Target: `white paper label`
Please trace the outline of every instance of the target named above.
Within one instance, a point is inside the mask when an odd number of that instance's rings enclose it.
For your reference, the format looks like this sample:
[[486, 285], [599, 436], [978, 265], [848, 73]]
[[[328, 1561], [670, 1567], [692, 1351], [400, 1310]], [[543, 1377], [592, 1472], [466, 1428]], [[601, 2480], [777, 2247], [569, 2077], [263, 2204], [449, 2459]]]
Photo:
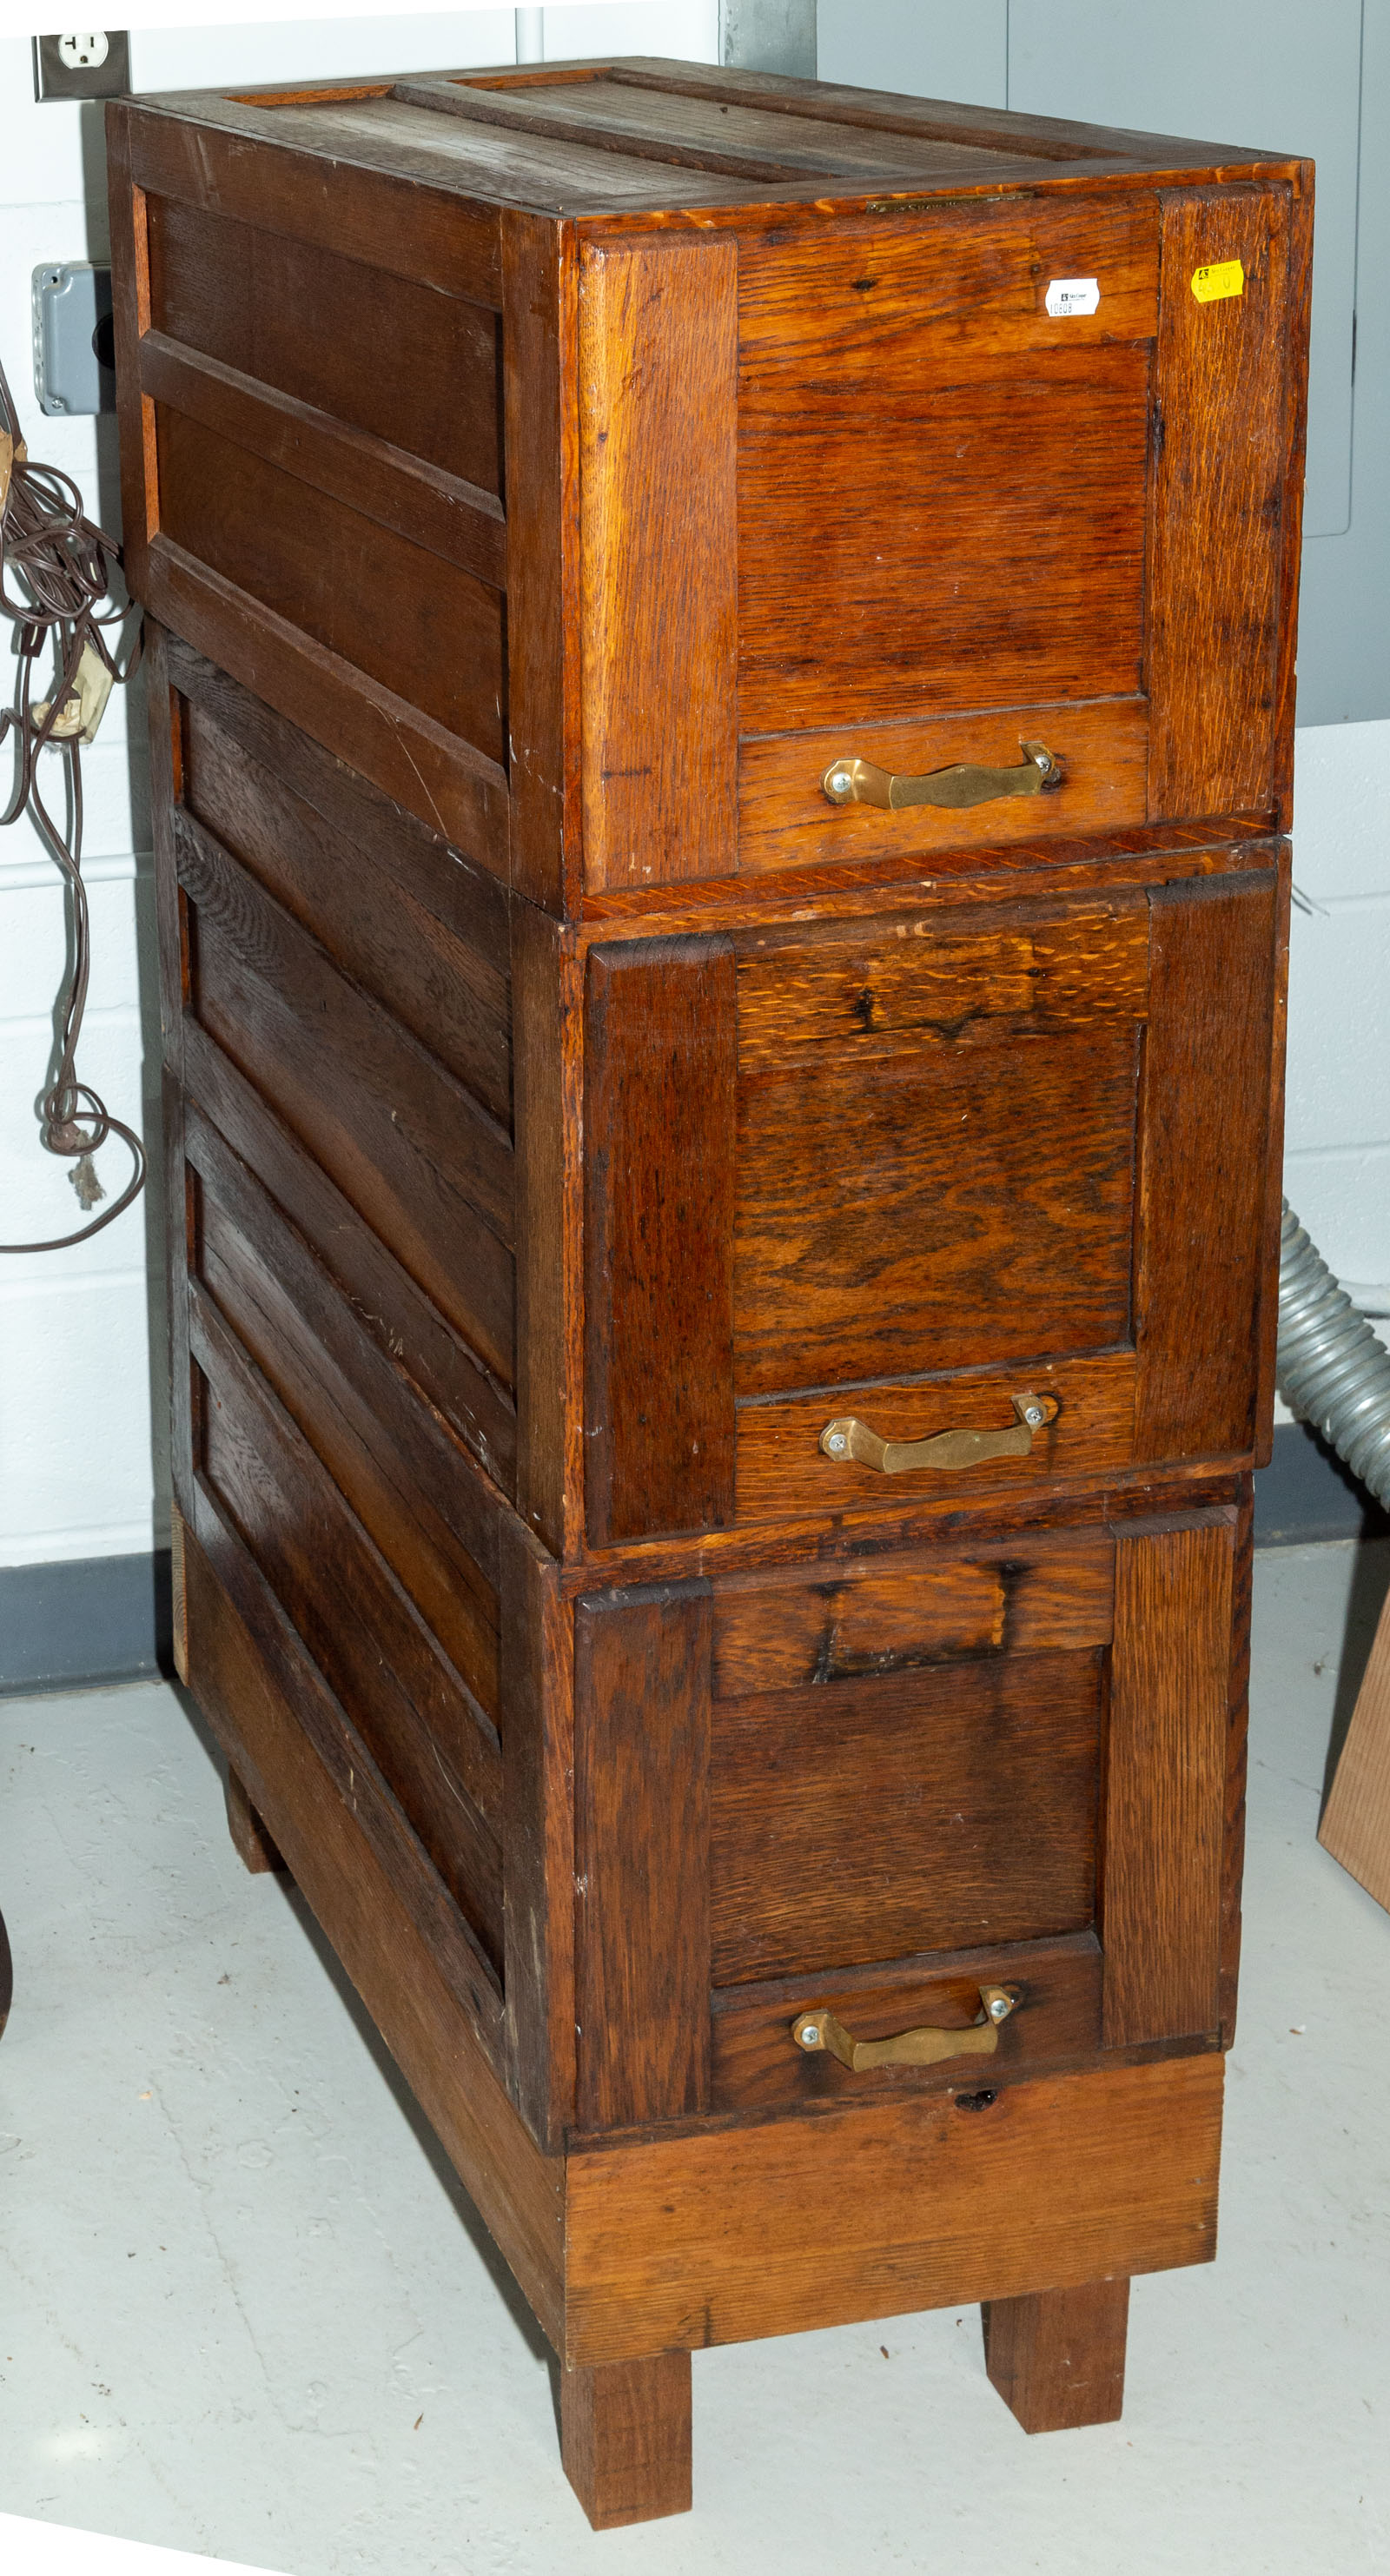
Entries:
[[1095, 314], [1098, 307], [1100, 294], [1097, 278], [1052, 279], [1046, 291], [1045, 308], [1048, 315], [1053, 318]]

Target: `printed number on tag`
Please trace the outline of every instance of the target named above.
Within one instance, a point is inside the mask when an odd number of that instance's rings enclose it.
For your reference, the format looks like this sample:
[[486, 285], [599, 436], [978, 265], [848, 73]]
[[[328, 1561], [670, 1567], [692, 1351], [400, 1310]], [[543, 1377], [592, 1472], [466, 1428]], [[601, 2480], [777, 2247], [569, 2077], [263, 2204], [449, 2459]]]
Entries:
[[1202, 266], [1194, 272], [1191, 282], [1193, 295], [1199, 302], [1205, 303], [1243, 295], [1245, 279], [1242, 261], [1234, 259], [1220, 263]]
[[1052, 318], [1094, 314], [1098, 308], [1100, 293], [1097, 278], [1052, 279], [1046, 291], [1045, 306], [1047, 314]]

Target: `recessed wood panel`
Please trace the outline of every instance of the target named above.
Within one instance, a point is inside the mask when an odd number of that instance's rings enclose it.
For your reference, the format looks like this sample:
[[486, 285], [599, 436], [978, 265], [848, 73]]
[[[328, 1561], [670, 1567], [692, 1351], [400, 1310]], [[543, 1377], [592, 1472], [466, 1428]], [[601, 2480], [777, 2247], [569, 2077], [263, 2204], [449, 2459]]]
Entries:
[[712, 1882], [714, 1971], [717, 1984], [1087, 1929], [1094, 1910], [1102, 1687], [1099, 1653], [1050, 1651], [1023, 1658], [965, 1659], [947, 1666], [717, 1703], [712, 1761]]
[[892, 721], [964, 708], [1131, 695], [1141, 687], [1149, 365], [1147, 344], [1026, 348], [1010, 359], [948, 345], [937, 354], [929, 331], [894, 382], [868, 356], [831, 366], [803, 338], [800, 364], [745, 364], [741, 383], [739, 472], [739, 729], [742, 734]]
[[735, 1379], [740, 1396], [1104, 1348], [1129, 1339], [1132, 1211], [1139, 1046], [1136, 1026], [1121, 1019], [1078, 1030], [921, 1048], [859, 1070], [851, 1048], [744, 1076], [739, 1099], [739, 1207], [735, 1241]]
[[321, 1167], [203, 1030], [189, 1020], [181, 1031], [189, 1110], [205, 1109], [211, 1122], [282, 1209], [293, 1207], [295, 1229], [337, 1288], [363, 1334], [423, 1395], [480, 1460], [501, 1490], [511, 1492], [518, 1439], [511, 1395], [452, 1327]]
[[249, 1371], [230, 1361], [230, 1339], [213, 1351], [195, 1310], [194, 1351], [213, 1371], [204, 1402], [201, 1474], [249, 1549], [297, 1633], [381, 1768], [441, 1877], [499, 1973], [502, 1960], [501, 1770], [495, 1735], [481, 1723], [435, 1644], [323, 1470]]
[[737, 777], [735, 692], [735, 488], [736, 250], [730, 242], [587, 246], [582, 259], [579, 294], [584, 849], [586, 882], [594, 888], [724, 874], [735, 865]]
[[494, 761], [506, 758], [502, 594], [486, 583], [163, 403], [156, 405], [161, 531], [165, 538], [259, 603]]
[[458, 899], [463, 870], [444, 842], [410, 852], [393, 868], [341, 832], [196, 704], [190, 704], [184, 730], [184, 794], [187, 807], [240, 863], [302, 923], [355, 982], [383, 1002], [504, 1125], [511, 1120], [510, 992], [504, 944], [478, 941]]
[[307, 1146], [457, 1330], [509, 1385], [513, 1370], [512, 1158], [509, 1138], [399, 1024], [339, 972], [322, 948], [181, 809], [175, 820], [180, 878], [194, 910], [192, 1009], [199, 1023]]
[[200, 206], [155, 196], [148, 201], [151, 325], [171, 338], [496, 494], [501, 491], [500, 318], [485, 307], [299, 238], [231, 219]]
[[335, 1483], [489, 1719], [498, 1719], [499, 1629], [496, 1526], [481, 1485], [449, 1436], [377, 1352], [347, 1301], [339, 1298], [290, 1224], [195, 1109], [189, 1115], [188, 1154], [197, 1181], [196, 1274]]

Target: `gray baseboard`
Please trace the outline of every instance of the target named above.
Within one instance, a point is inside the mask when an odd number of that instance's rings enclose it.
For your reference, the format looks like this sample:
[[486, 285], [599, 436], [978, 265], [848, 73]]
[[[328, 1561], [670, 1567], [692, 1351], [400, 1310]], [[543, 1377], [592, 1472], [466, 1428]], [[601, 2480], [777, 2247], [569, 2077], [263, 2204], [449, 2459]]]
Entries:
[[46, 1692], [133, 1679], [170, 1669], [170, 1555], [166, 1551], [0, 1569], [0, 1696]]
[[[144, 1555], [99, 1558], [0, 1570], [0, 1696], [47, 1692], [134, 1679], [170, 1669], [170, 1558], [167, 1550]], [[1390, 1520], [1317, 1435], [1300, 1424], [1278, 1427], [1270, 1466], [1255, 1476], [1255, 1545], [1261, 1547], [1390, 1535]]]

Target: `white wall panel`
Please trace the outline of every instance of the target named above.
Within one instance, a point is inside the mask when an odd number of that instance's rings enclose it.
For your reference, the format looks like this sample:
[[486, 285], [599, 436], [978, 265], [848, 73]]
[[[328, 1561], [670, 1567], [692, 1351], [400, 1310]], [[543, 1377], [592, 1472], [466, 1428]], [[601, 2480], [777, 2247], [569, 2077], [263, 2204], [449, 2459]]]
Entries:
[[0, 1562], [18, 1565], [147, 1550], [155, 1543], [148, 1314], [142, 1266], [96, 1278], [67, 1277], [55, 1284], [0, 1282], [0, 1556]]

